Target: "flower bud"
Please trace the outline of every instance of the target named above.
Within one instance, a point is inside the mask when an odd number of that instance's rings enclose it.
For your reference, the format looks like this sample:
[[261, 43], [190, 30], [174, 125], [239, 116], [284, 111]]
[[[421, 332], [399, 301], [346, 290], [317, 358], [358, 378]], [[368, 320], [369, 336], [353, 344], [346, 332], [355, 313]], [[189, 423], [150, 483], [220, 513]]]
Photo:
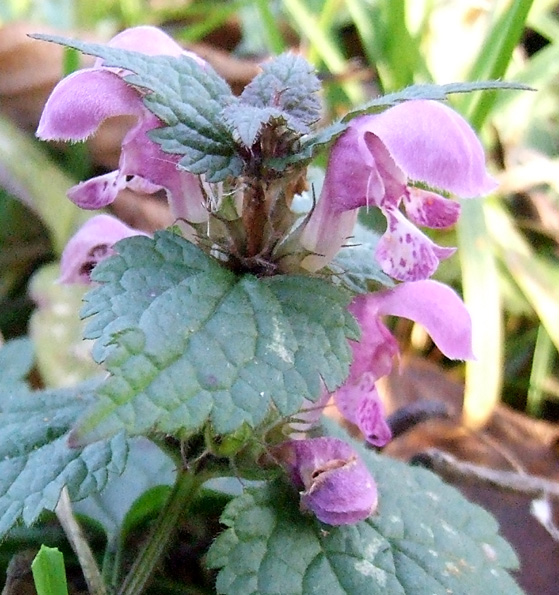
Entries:
[[303, 440], [294, 440], [281, 444], [276, 451], [276, 455], [289, 472], [291, 479], [301, 492], [301, 509], [312, 511], [320, 521], [332, 525], [354, 524], [365, 519], [376, 510], [378, 501], [376, 484], [366, 466], [348, 443], [335, 438], [315, 438]]

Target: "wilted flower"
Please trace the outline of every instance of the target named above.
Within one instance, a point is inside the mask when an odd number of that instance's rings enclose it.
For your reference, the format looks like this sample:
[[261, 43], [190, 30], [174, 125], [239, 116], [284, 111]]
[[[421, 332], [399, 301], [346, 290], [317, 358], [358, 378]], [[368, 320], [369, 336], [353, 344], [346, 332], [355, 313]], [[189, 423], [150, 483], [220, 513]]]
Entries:
[[[479, 196], [492, 190], [497, 184], [486, 174], [483, 149], [474, 132], [462, 117], [445, 105], [432, 101], [416, 100], [402, 103], [379, 114], [362, 116], [352, 120], [346, 132], [337, 140], [332, 149], [321, 195], [303, 233], [302, 244], [314, 253], [302, 264], [310, 270], [317, 270], [329, 262], [350, 236], [358, 207], [378, 207], [387, 219], [387, 229], [376, 247], [376, 257], [383, 270], [394, 278], [405, 281], [413, 281], [428, 278], [436, 269], [440, 260], [449, 257], [456, 249], [437, 246], [413, 224], [434, 228], [442, 228], [454, 224], [459, 216], [459, 204], [428, 188], [432, 188], [464, 198]], [[408, 220], [400, 210], [401, 203], [405, 208]]]
[[[70, 189], [68, 197], [79, 206], [86, 209], [99, 209], [113, 202], [119, 192], [125, 188], [151, 193], [165, 188], [173, 216], [192, 222], [204, 222], [208, 217], [198, 177], [177, 168], [180, 156], [163, 152], [157, 144], [149, 139], [147, 132], [163, 125], [162, 121], [146, 109], [139, 90], [127, 84], [123, 78], [127, 71], [104, 67], [102, 59], [97, 59], [93, 68], [88, 68], [75, 72], [58, 83], [47, 102], [36, 135], [45, 140], [81, 141], [91, 136], [106, 119], [116, 116], [134, 116], [137, 121], [123, 138], [118, 170], [93, 178]], [[185, 51], [173, 40], [157, 28], [144, 26], [125, 30], [110, 41], [109, 46], [155, 55], [160, 54], [185, 57], [204, 63], [196, 54]]]
[[60, 265], [61, 273], [59, 280], [62, 283], [77, 283], [90, 284], [90, 272], [98, 263], [113, 254], [113, 245], [120, 240], [135, 235], [147, 235], [126, 225], [116, 218], [109, 215], [97, 215], [87, 221], [68, 242], [63, 252]]
[[287, 469], [293, 482], [300, 491], [302, 508], [313, 512], [320, 521], [332, 525], [352, 524], [365, 519], [376, 510], [378, 502], [377, 488], [373, 478], [365, 465], [350, 445], [340, 439], [323, 437], [303, 440], [293, 440], [279, 445], [275, 452], [276, 456]]

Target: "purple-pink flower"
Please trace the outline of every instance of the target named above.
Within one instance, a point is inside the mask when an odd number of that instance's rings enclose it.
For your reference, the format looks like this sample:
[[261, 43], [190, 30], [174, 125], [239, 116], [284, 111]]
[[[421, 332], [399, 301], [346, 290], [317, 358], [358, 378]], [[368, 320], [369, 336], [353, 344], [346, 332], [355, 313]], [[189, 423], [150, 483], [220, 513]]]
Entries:
[[300, 491], [302, 509], [312, 511], [320, 521], [332, 525], [343, 525], [356, 523], [367, 518], [377, 509], [378, 499], [376, 484], [366, 466], [350, 445], [340, 439], [323, 437], [301, 440], [292, 440], [279, 445], [274, 453], [287, 469], [293, 482]]
[[[459, 204], [442, 195], [448, 193], [465, 199], [490, 192], [497, 184], [486, 174], [483, 148], [474, 132], [464, 119], [447, 106], [435, 101], [415, 100], [402, 103], [379, 114], [362, 116], [354, 119], [332, 148], [321, 196], [303, 232], [302, 243], [312, 253], [303, 264], [310, 270], [317, 270], [329, 262], [342, 245], [349, 240], [358, 207], [378, 207], [386, 217], [387, 227], [376, 248], [376, 257], [383, 271], [395, 278], [404, 281], [414, 281], [428, 278], [436, 269], [440, 260], [451, 256], [456, 249], [438, 246], [417, 229], [416, 225], [442, 229], [454, 224], [459, 216]], [[403, 204], [407, 217], [401, 210]]]
[[[353, 358], [348, 377], [343, 385], [333, 393], [334, 401], [343, 418], [356, 425], [370, 444], [380, 447], [388, 443], [391, 438], [391, 432], [386, 422], [382, 403], [376, 387], [376, 381], [390, 373], [399, 350], [396, 340], [382, 321], [382, 316], [391, 315], [410, 319], [423, 325], [443, 354], [450, 359], [464, 360], [473, 358], [470, 316], [462, 301], [454, 291], [445, 285], [430, 279], [400, 284], [391, 289], [355, 297], [349, 308], [361, 327], [361, 340], [350, 342], [353, 353]], [[314, 407], [324, 407], [331, 396], [326, 392]], [[317, 421], [310, 412], [303, 416], [303, 420], [311, 423]]]
[[[196, 223], [206, 221], [208, 214], [198, 177], [177, 168], [180, 156], [164, 153], [157, 144], [150, 140], [147, 132], [164, 124], [144, 106], [140, 91], [126, 83], [123, 78], [128, 72], [117, 69], [104, 67], [101, 59], [96, 60], [94, 67], [77, 71], [59, 82], [46, 103], [36, 135], [45, 140], [82, 141], [92, 135], [106, 119], [117, 116], [133, 116], [137, 121], [124, 136], [118, 170], [93, 178], [70, 189], [68, 196], [79, 206], [86, 209], [99, 209], [112, 203], [120, 191], [125, 188], [151, 193], [162, 189], [166, 191], [172, 213], [177, 218]], [[193, 53], [185, 51], [171, 38], [157, 28], [144, 26], [125, 30], [110, 41], [109, 46], [138, 51], [147, 54], [161, 54], [186, 57], [206, 64]]]
[[67, 243], [61, 257], [59, 282], [67, 284], [74, 283], [89, 284], [91, 271], [99, 262], [114, 254], [113, 245], [120, 240], [135, 235], [147, 235], [137, 229], [133, 229], [114, 217], [105, 214], [95, 216], [88, 220]]

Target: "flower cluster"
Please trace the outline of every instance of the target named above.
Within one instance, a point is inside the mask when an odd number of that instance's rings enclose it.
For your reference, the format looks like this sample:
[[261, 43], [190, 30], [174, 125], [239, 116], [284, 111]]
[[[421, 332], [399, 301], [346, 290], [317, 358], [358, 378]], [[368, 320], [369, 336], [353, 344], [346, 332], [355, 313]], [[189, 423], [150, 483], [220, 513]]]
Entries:
[[[300, 244], [294, 253], [300, 255], [297, 272], [305, 270], [311, 274], [327, 266], [352, 235], [359, 207], [379, 208], [388, 223], [374, 256], [385, 273], [402, 282], [389, 289], [355, 297], [349, 308], [361, 328], [361, 340], [351, 342], [353, 359], [347, 381], [331, 395], [326, 392], [315, 407], [318, 411], [332, 397], [342, 415], [361, 430], [366, 440], [374, 446], [384, 446], [391, 438], [375, 383], [391, 371], [399, 346], [381, 319], [387, 315], [404, 317], [423, 324], [444, 355], [453, 359], [471, 359], [471, 322], [463, 303], [451, 289], [430, 279], [440, 260], [449, 257], [455, 249], [438, 246], [416, 227], [444, 228], [457, 222], [460, 205], [448, 196], [473, 197], [489, 192], [496, 184], [485, 172], [483, 149], [471, 128], [458, 114], [439, 102], [414, 100], [396, 105], [380, 113], [356, 117], [331, 147], [323, 188], [316, 204], [291, 235]], [[165, 191], [171, 211], [188, 240], [200, 242], [200, 225], [210, 221], [213, 213], [219, 214], [220, 205], [210, 204], [208, 196], [217, 196], [204, 179], [179, 167], [179, 154], [164, 153], [148, 132], [166, 125], [143, 105], [143, 91], [125, 82], [126, 71], [107, 67], [99, 58], [93, 67], [76, 72], [59, 83], [48, 100], [37, 133], [41, 139], [77, 141], [87, 139], [107, 118], [132, 115], [135, 121], [123, 140], [118, 170], [76, 185], [68, 195], [80, 207], [94, 210], [108, 206], [125, 187], [146, 192]], [[327, 524], [348, 524], [365, 518], [378, 506], [375, 482], [350, 446], [336, 439], [293, 440], [282, 445], [280, 459], [301, 491], [301, 504]], [[87, 222], [69, 242], [62, 258], [62, 281], [88, 283], [92, 267], [111, 254], [117, 240], [139, 233], [108, 215], [98, 215]], [[111, 47], [136, 50], [147, 54], [188, 55], [204, 68], [206, 64], [154, 27], [138, 27], [119, 34], [110, 43]], [[271, 211], [278, 204], [288, 211], [293, 188], [281, 192], [275, 179], [273, 186]], [[233, 182], [230, 194], [242, 192]], [[210, 235], [204, 246], [216, 247]], [[229, 219], [223, 215], [218, 222], [226, 226]], [[236, 211], [245, 203], [234, 199]], [[238, 213], [244, 225], [248, 213]]]
[[[162, 122], [144, 106], [141, 92], [124, 82], [125, 71], [105, 67], [101, 59], [97, 59], [93, 67], [80, 70], [63, 79], [55, 88], [45, 106], [36, 135], [44, 140], [82, 141], [93, 135], [105, 120], [119, 116], [133, 117], [136, 121], [122, 140], [119, 168], [115, 171], [93, 178], [70, 189], [67, 196], [77, 205], [87, 210], [96, 210], [110, 205], [124, 188], [147, 193], [165, 190], [171, 212], [175, 218], [194, 223], [205, 222], [208, 218], [208, 211], [205, 206], [199, 178], [177, 167], [179, 156], [162, 152], [159, 145], [149, 139], [149, 131], [162, 126]], [[173, 40], [159, 29], [146, 26], [126, 30], [114, 37], [108, 45], [116, 48], [136, 50], [149, 55], [162, 54], [173, 56], [188, 55], [203, 65], [204, 61], [191, 52], [185, 51]], [[105, 219], [97, 223], [96, 229], [103, 245], [131, 235], [123, 228], [121, 238], [115, 236], [115, 225]], [[63, 268], [63, 278], [71, 279]]]
[[[376, 257], [383, 270], [393, 278], [403, 281], [414, 281], [431, 277], [441, 260], [452, 255], [456, 249], [437, 246], [413, 224], [434, 228], [445, 228], [455, 223], [459, 216], [459, 204], [428, 188], [432, 188], [464, 198], [479, 196], [495, 188], [496, 182], [486, 174], [483, 150], [475, 134], [465, 120], [447, 106], [433, 101], [415, 100], [399, 104], [381, 113], [355, 118], [332, 148], [322, 192], [303, 234], [302, 243], [314, 254], [305, 261], [309, 270], [317, 270], [330, 260], [351, 235], [359, 207], [378, 207], [386, 218], [387, 228], [376, 249]], [[408, 215], [407, 220], [399, 208], [402, 202]]]

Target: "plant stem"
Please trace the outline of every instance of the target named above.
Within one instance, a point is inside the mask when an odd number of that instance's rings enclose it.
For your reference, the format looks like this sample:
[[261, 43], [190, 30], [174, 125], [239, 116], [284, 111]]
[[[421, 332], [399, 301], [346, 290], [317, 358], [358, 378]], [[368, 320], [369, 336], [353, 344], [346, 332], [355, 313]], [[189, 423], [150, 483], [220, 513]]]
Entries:
[[119, 579], [122, 549], [122, 537], [115, 534], [108, 536], [102, 567], [102, 575], [105, 583], [111, 593], [115, 592], [117, 588]]
[[180, 517], [189, 507], [202, 483], [207, 479], [207, 475], [203, 473], [197, 474], [187, 472], [183, 470], [178, 470], [175, 484], [150, 536], [131, 568], [122, 586], [119, 591], [119, 595], [140, 595], [150, 580], [161, 558], [165, 552], [174, 534]]
[[94, 557], [80, 527], [73, 514], [71, 503], [67, 488], [63, 487], [60, 498], [55, 510], [58, 519], [80, 563], [89, 592], [93, 595], [106, 595], [107, 592], [100, 572]]

